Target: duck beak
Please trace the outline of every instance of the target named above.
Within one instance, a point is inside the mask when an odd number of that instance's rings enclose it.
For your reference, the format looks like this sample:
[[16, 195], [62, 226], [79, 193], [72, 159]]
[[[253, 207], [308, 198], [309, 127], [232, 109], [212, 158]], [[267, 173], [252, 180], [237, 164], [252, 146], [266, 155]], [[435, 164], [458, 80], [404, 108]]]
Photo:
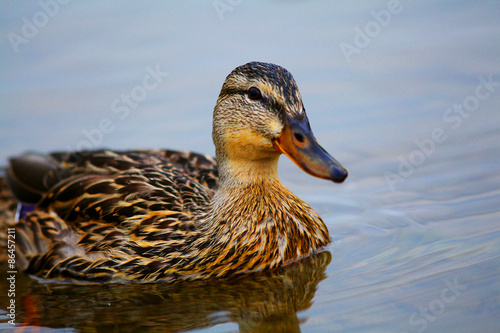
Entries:
[[318, 144], [313, 134], [306, 115], [300, 121], [287, 115], [286, 124], [280, 136], [273, 141], [273, 147], [287, 156], [304, 171], [314, 176], [340, 183], [344, 181], [348, 175], [347, 170]]

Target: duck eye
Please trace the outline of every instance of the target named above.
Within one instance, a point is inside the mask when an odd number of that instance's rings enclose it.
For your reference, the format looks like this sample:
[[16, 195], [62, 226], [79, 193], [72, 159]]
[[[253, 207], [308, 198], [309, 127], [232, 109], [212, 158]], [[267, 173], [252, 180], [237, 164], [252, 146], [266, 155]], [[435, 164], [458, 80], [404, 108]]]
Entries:
[[250, 99], [254, 100], [258, 100], [262, 98], [262, 95], [259, 89], [255, 87], [251, 87], [248, 92], [248, 95]]

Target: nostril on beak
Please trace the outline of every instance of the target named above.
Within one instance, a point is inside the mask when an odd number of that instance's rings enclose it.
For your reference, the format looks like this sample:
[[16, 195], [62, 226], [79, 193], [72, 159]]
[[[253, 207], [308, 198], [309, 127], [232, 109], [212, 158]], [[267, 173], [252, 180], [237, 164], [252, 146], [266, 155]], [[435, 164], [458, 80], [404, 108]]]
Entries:
[[304, 136], [300, 133], [295, 132], [294, 135], [295, 139], [300, 143], [303, 143], [305, 140]]

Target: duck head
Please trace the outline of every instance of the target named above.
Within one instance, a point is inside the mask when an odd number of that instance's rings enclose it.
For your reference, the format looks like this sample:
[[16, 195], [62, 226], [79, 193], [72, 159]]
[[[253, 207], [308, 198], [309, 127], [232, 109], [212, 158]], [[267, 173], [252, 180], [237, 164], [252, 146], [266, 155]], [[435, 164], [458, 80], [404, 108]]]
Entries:
[[259, 176], [272, 178], [277, 172], [277, 162], [282, 152], [302, 169], [311, 175], [339, 183], [344, 181], [347, 176], [347, 170], [320, 146], [313, 135], [297, 85], [291, 74], [285, 69], [277, 65], [258, 62], [251, 62], [236, 68], [227, 77], [223, 85], [214, 111], [213, 128], [213, 137], [222, 182], [228, 173], [250, 178]]

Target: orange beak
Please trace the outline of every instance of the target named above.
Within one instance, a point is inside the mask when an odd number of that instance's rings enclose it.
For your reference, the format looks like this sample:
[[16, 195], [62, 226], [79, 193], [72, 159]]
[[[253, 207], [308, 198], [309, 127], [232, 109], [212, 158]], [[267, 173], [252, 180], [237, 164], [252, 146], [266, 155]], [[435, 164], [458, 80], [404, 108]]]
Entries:
[[273, 147], [287, 156], [304, 171], [316, 177], [331, 180], [337, 183], [343, 182], [346, 178], [348, 174], [346, 169], [322, 148], [317, 142], [311, 130], [307, 116], [300, 120], [287, 116], [286, 120], [286, 124], [281, 134], [277, 139], [273, 141]]

